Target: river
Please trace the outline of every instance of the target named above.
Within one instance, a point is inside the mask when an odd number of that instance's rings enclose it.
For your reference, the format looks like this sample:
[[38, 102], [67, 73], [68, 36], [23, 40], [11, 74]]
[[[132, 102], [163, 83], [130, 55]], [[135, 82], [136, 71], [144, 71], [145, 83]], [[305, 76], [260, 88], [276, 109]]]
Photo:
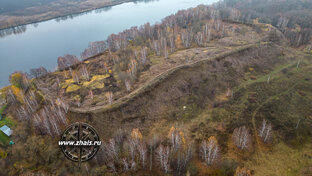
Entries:
[[5, 31], [0, 31], [1, 36], [0, 39], [0, 88], [9, 84], [9, 75], [16, 71], [28, 72], [32, 68], [36, 68], [42, 66], [53, 72], [57, 65], [57, 57], [67, 54], [72, 54], [80, 57], [80, 53], [87, 47], [89, 42], [105, 40], [110, 34], [120, 32], [133, 26], [138, 26], [148, 22], [152, 24], [159, 22], [165, 17], [177, 12], [178, 10], [190, 8], [202, 4], [209, 5], [219, 0], [154, 0], [156, 1], [134, 2], [124, 3], [116, 6], [99, 9], [77, 15], [70, 16], [27, 25], [20, 27], [18, 32], [8, 34], [8, 31], [13, 31], [12, 28]]

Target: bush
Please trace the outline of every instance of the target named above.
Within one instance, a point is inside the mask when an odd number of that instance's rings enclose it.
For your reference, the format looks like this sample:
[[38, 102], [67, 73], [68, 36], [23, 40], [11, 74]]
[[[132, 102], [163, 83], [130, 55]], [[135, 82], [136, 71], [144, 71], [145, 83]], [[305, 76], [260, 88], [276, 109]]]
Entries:
[[19, 72], [17, 72], [10, 75], [10, 83], [14, 86], [18, 88], [22, 88], [23, 86], [23, 74]]

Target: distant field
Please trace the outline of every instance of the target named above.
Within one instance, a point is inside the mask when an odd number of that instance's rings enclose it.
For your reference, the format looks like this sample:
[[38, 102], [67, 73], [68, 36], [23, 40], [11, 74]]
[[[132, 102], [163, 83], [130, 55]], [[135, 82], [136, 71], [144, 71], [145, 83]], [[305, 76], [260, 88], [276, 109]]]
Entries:
[[17, 11], [23, 10], [26, 8], [37, 6], [45, 5], [49, 3], [58, 0], [11, 0], [13, 1], [5, 0], [0, 0], [0, 13], [1, 15], [6, 14], [13, 14]]
[[126, 2], [133, 1], [131, 0], [79, 0], [75, 1], [71, 0], [11, 0], [13, 1], [7, 0], [0, 0], [0, 29], [12, 27], [25, 24], [33, 23], [50, 19], [54, 18], [83, 12], [98, 8], [115, 5]]

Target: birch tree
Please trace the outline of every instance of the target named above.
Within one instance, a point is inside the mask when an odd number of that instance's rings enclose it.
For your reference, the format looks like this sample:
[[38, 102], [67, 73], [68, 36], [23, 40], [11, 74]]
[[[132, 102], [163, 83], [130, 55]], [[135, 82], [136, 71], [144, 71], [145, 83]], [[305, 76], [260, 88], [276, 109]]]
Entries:
[[211, 136], [207, 141], [205, 140], [201, 143], [200, 147], [200, 151], [202, 159], [204, 160], [207, 165], [211, 165], [214, 164], [218, 160], [219, 156], [220, 149], [219, 148], [218, 143], [215, 137], [213, 136]]
[[157, 148], [156, 153], [156, 159], [158, 162], [159, 166], [165, 173], [169, 173], [170, 169], [169, 157], [170, 155], [170, 150], [169, 146], [165, 146], [161, 145]]
[[235, 145], [236, 147], [242, 150], [247, 149], [250, 144], [250, 137], [248, 129], [244, 126], [238, 128], [236, 128], [233, 133], [232, 137]]
[[258, 134], [260, 138], [261, 138], [264, 143], [267, 143], [271, 141], [272, 139], [272, 127], [271, 123], [267, 122], [264, 118], [261, 125], [261, 126], [258, 131]]

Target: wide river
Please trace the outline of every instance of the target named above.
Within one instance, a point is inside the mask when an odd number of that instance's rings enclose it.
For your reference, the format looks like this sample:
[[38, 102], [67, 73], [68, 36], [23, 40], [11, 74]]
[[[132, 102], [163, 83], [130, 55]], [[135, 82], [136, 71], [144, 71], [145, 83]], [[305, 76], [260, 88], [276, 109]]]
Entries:
[[[135, 2], [131, 2], [91, 11], [71, 18], [64, 19], [54, 19], [34, 24], [25, 25], [22, 33], [5, 35], [0, 36], [0, 87], [5, 86], [9, 84], [9, 75], [16, 71], [28, 72], [32, 68], [36, 68], [42, 66], [52, 71], [57, 67], [57, 57], [67, 54], [73, 54], [80, 58], [80, 54], [87, 47], [89, 42], [105, 40], [110, 34], [120, 32], [133, 26], [138, 26], [149, 22], [152, 24], [159, 22], [165, 17], [177, 12], [178, 10], [190, 8], [202, 4], [209, 5], [219, 0], [155, 0], [157, 1]], [[1, 34], [7, 31], [0, 31]]]

